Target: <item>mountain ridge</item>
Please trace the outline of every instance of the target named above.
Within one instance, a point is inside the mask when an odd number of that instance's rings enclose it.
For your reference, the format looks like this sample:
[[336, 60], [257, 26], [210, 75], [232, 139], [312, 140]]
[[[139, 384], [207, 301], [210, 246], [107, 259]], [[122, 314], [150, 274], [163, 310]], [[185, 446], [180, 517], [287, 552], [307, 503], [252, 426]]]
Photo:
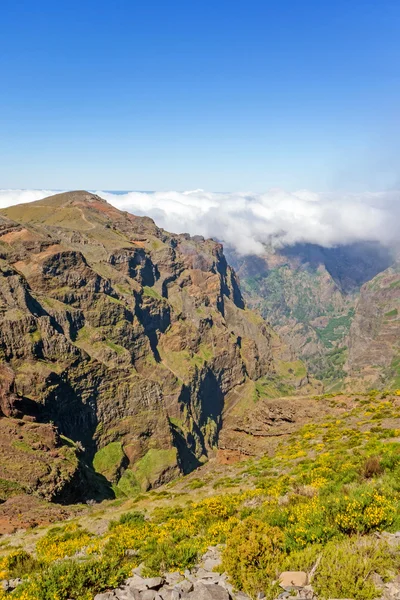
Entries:
[[234, 266], [238, 274], [245, 299], [249, 306], [257, 310], [267, 319], [283, 338], [306, 363], [311, 373], [323, 382], [328, 390], [337, 390], [346, 380], [350, 329], [363, 285], [390, 267], [396, 261], [395, 252], [376, 243], [361, 243], [335, 248], [324, 248], [309, 244], [280, 248], [265, 247], [265, 253], [261, 256], [239, 256], [228, 247], [226, 251], [229, 262]]
[[[305, 369], [263, 319], [245, 308], [235, 273], [225, 261], [221, 244], [196, 236], [170, 234], [158, 228], [151, 219], [121, 212], [94, 194], [81, 191], [55, 195], [46, 199], [0, 210], [0, 395], [3, 418], [25, 418], [20, 429], [28, 434], [27, 419], [40, 426], [54, 422], [57, 441], [46, 446], [49, 460], [52, 444], [65, 463], [74, 464], [64, 482], [60, 469], [54, 471], [53, 484], [43, 488], [39, 477], [32, 492], [47, 498], [69, 499], [72, 480], [76, 499], [85, 496], [129, 495], [132, 491], [155, 486], [192, 469], [215, 453], [224, 413], [237, 398], [236, 389], [241, 389], [243, 405], [260, 397], [313, 389]], [[2, 480], [6, 496], [9, 473], [3, 464]], [[27, 449], [25, 456], [26, 468], [31, 457]], [[15, 491], [27, 490], [25, 483]]]

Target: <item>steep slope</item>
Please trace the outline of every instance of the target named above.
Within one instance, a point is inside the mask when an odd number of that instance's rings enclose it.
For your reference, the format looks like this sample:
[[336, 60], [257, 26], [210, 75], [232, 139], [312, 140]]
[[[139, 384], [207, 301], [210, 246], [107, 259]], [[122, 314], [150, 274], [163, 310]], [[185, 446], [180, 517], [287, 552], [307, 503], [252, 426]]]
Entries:
[[346, 377], [343, 367], [347, 354], [347, 337], [353, 316], [355, 303], [361, 285], [393, 263], [392, 253], [376, 244], [365, 243], [329, 249], [307, 244], [278, 249], [266, 246], [264, 256], [239, 256], [228, 249], [227, 257], [238, 273], [245, 298], [250, 306], [258, 309], [264, 318], [268, 319], [278, 332], [305, 361], [311, 373], [323, 381], [328, 388]]
[[394, 389], [400, 388], [400, 266], [398, 263], [378, 275], [362, 287], [348, 339], [348, 358], [345, 366], [348, 376], [347, 383], [348, 387], [362, 386], [382, 388], [387, 387]]
[[[170, 234], [156, 227], [153, 221], [119, 211], [100, 198], [86, 192], [72, 192], [0, 211], [0, 406], [3, 417], [15, 423], [22, 417], [40, 424], [53, 422], [73, 465], [65, 478], [60, 468], [53, 496], [39, 487], [35, 492], [46, 497], [69, 498], [72, 480], [76, 497], [104, 496], [113, 492], [123, 494], [157, 485], [202, 463], [216, 447], [224, 411], [260, 397], [310, 388], [306, 370], [261, 318], [245, 308], [235, 274], [226, 262], [220, 244], [202, 238]], [[27, 443], [26, 465], [35, 451]], [[48, 456], [47, 468], [50, 472], [52, 458]], [[99, 477], [93, 479], [92, 463]]]

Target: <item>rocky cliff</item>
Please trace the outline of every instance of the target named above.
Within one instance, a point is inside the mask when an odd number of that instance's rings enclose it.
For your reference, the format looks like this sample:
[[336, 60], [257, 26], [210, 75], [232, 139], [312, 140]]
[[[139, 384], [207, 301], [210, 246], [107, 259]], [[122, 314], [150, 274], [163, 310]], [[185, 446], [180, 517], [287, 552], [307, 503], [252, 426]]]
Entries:
[[347, 356], [347, 338], [354, 313], [354, 309], [361, 286], [393, 263], [392, 253], [378, 244], [359, 243], [335, 248], [325, 248], [310, 244], [306, 244], [277, 249], [266, 247], [263, 256], [238, 256], [228, 248], [227, 257], [239, 275], [244, 296], [250, 307], [257, 309], [267, 319], [282, 337], [306, 363], [311, 373], [323, 381], [328, 390], [343, 381], [345, 375], [344, 366]]
[[[272, 396], [310, 387], [306, 370], [262, 319], [245, 308], [234, 271], [227, 264], [220, 243], [186, 235], [174, 235], [157, 228], [152, 220], [118, 211], [99, 197], [86, 192], [72, 192], [0, 211], [0, 426], [8, 428], [9, 443], [0, 445], [0, 490], [3, 495], [30, 491], [49, 499], [68, 500], [124, 494], [158, 485], [201, 464], [215, 450], [225, 411], [256, 401], [259, 396]], [[18, 449], [18, 459], [10, 448]]]
[[400, 265], [398, 263], [379, 274], [362, 287], [348, 338], [348, 359], [345, 366], [347, 373], [347, 386], [351, 388], [372, 387], [382, 388], [386, 387], [394, 389], [400, 388]]

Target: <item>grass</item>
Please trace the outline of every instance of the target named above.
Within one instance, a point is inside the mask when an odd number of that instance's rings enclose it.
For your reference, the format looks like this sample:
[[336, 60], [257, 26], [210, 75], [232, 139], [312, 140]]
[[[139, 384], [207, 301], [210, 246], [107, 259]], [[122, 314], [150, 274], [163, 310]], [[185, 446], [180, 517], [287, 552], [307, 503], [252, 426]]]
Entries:
[[121, 355], [125, 353], [126, 351], [126, 349], [119, 345], [109, 340], [108, 339], [105, 343], [107, 346], [119, 355]]
[[36, 329], [36, 330], [30, 333], [29, 335], [32, 342], [35, 343], [39, 342], [43, 339], [42, 338], [40, 330]]
[[153, 288], [149, 286], [143, 286], [143, 295], [149, 297], [151, 297], [157, 299], [162, 299], [162, 296]]
[[105, 476], [110, 481], [115, 481], [117, 477], [125, 456], [120, 442], [112, 442], [98, 450], [93, 459], [93, 466], [95, 471]]
[[133, 470], [135, 477], [139, 484], [142, 490], [149, 489], [150, 485], [155, 483], [162, 472], [169, 467], [173, 469], [177, 464], [177, 453], [176, 448], [166, 449], [155, 449], [151, 448], [139, 461], [135, 463]]

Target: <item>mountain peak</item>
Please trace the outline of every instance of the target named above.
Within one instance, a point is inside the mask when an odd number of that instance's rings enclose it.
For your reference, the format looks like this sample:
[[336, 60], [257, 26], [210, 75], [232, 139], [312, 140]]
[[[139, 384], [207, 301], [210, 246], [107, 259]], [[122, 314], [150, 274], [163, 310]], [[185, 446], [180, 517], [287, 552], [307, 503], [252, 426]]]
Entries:
[[80, 204], [95, 204], [100, 203], [103, 205], [110, 205], [106, 200], [95, 194], [84, 190], [70, 190], [72, 191], [63, 192], [46, 197], [30, 204], [39, 206], [44, 205], [48, 206], [51, 205], [59, 207]]
[[109, 204], [106, 200], [95, 194], [84, 190], [72, 190], [67, 192], [63, 192], [46, 198], [45, 200], [49, 202], [53, 202], [58, 204], [61, 202], [64, 204], [69, 204], [77, 202], [86, 202], [91, 203], [100, 202], [104, 204]]

